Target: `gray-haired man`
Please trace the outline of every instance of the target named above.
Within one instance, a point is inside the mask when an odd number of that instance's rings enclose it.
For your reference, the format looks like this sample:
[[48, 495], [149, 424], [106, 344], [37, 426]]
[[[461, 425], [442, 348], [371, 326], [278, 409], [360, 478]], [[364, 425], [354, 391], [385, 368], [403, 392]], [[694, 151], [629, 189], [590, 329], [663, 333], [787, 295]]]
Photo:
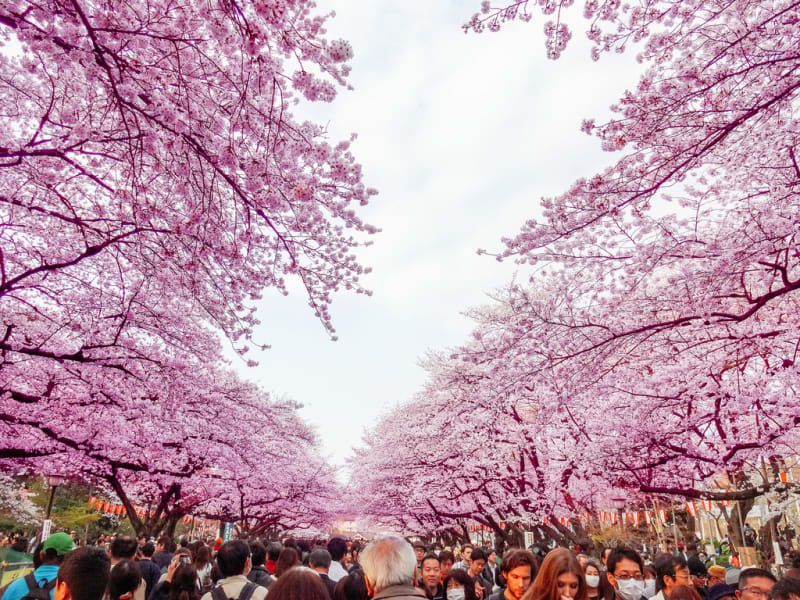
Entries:
[[360, 555], [360, 563], [363, 569], [368, 592], [374, 600], [380, 600], [384, 598], [392, 598], [396, 600], [425, 600], [425, 596], [415, 588], [413, 583], [416, 566], [416, 556], [410, 544], [402, 538], [395, 536], [387, 536], [376, 539], [368, 545]]

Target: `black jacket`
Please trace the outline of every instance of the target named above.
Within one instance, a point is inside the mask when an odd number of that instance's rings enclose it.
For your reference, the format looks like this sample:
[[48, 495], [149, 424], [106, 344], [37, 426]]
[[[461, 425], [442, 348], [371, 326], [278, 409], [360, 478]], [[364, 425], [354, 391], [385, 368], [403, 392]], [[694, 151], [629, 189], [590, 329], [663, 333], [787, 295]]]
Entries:
[[263, 565], [253, 567], [247, 576], [248, 580], [267, 589], [275, 580], [269, 573]]
[[333, 600], [335, 588], [337, 583], [330, 579], [328, 575], [323, 573], [319, 573], [322, 580], [325, 585], [331, 600]]

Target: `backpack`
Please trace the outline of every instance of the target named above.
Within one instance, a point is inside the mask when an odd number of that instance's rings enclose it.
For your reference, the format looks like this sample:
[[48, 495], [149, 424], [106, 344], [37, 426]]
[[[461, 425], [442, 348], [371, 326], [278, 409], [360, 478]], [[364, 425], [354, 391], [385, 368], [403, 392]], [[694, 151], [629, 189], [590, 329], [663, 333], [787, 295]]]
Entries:
[[43, 587], [39, 587], [38, 583], [34, 577], [33, 573], [29, 573], [24, 579], [28, 587], [28, 591], [22, 596], [21, 600], [50, 600], [50, 591], [56, 586], [56, 580], [55, 578]]
[[242, 589], [236, 599], [228, 598], [221, 585], [214, 588], [211, 592], [212, 600], [251, 600], [252, 595], [259, 586], [249, 581]]

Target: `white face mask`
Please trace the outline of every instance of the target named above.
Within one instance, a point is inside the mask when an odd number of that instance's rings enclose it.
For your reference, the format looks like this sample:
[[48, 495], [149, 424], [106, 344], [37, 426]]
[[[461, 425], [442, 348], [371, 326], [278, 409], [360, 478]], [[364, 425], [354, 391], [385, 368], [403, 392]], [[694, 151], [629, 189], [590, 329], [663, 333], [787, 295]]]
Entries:
[[645, 579], [644, 595], [649, 598], [656, 594], [656, 579]]
[[465, 600], [465, 592], [464, 588], [454, 588], [447, 591], [447, 600]]
[[627, 580], [617, 580], [617, 591], [624, 600], [640, 600], [644, 591], [644, 582], [632, 578]]
[[597, 588], [599, 585], [600, 579], [599, 575], [586, 575], [585, 580], [588, 587], [593, 588]]

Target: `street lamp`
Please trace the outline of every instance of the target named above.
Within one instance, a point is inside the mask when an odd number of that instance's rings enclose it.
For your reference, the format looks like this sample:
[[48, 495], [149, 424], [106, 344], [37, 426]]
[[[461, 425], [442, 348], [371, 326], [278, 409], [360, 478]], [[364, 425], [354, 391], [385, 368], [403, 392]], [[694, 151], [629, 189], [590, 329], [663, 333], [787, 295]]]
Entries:
[[52, 509], [54, 501], [55, 493], [58, 486], [63, 484], [66, 479], [61, 476], [57, 475], [47, 475], [47, 483], [50, 488], [50, 494], [48, 503], [46, 511], [46, 515], [45, 519], [48, 520], [50, 519]]

